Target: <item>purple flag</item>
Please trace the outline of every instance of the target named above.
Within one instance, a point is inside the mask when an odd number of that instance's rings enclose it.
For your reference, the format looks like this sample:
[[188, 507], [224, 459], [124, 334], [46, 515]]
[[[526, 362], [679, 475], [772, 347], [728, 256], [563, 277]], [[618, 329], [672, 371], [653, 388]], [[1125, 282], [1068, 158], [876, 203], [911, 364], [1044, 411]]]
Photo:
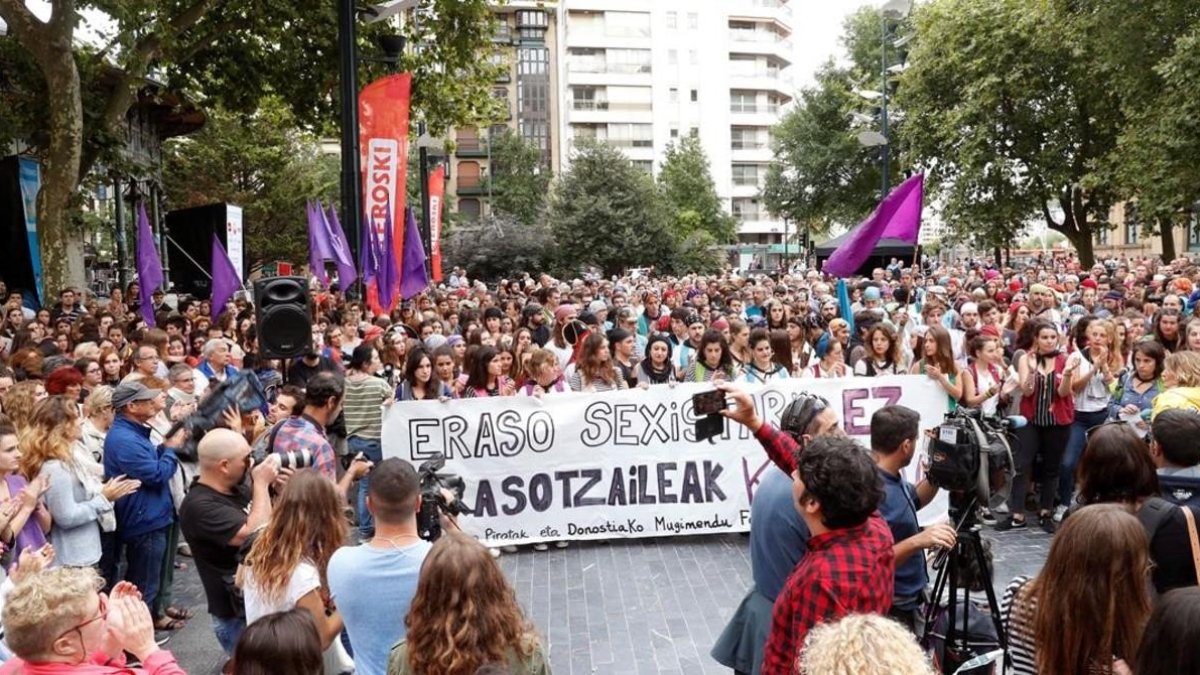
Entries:
[[333, 249], [317, 206], [311, 201], [307, 201], [306, 208], [308, 225], [309, 259], [310, 272], [323, 286], [329, 282], [324, 265], [325, 261], [333, 258]]
[[376, 235], [370, 218], [364, 213], [362, 224], [360, 247], [359, 266], [361, 270], [361, 278], [363, 285], [367, 286], [374, 282], [378, 274], [380, 262], [380, 252]]
[[406, 219], [404, 231], [404, 242], [402, 266], [400, 277], [400, 294], [403, 299], [407, 300], [423, 292], [429, 286], [425, 268], [426, 256], [415, 220], [413, 209], [409, 206], [406, 210]]
[[916, 174], [898, 186], [880, 204], [872, 215], [857, 227], [846, 241], [824, 264], [822, 273], [842, 277], [854, 275], [860, 266], [868, 259], [880, 240], [886, 236], [896, 238], [915, 245], [919, 232], [923, 201], [923, 174]]
[[224, 306], [237, 290], [242, 289], [242, 282], [239, 274], [221, 243], [218, 235], [214, 232], [212, 243], [212, 258], [211, 263], [212, 279], [211, 311], [214, 322], [223, 310]]
[[376, 280], [378, 291], [378, 298], [380, 306], [390, 313], [395, 305], [399, 282], [399, 274], [394, 249], [393, 225], [391, 221], [390, 208], [385, 216], [384, 231], [378, 276]]
[[[334, 252], [332, 258], [338, 271], [339, 284], [341, 291], [345, 293], [358, 277], [350, 250], [345, 239], [342, 227], [338, 221], [336, 209], [331, 204], [321, 217]], [[322, 206], [318, 200], [317, 206], [318, 212], [322, 211]]]
[[152, 296], [154, 289], [162, 287], [164, 280], [161, 261], [154, 240], [153, 235], [143, 202], [138, 205], [137, 228], [137, 270], [140, 287], [140, 307], [142, 316], [149, 327], [156, 327]]

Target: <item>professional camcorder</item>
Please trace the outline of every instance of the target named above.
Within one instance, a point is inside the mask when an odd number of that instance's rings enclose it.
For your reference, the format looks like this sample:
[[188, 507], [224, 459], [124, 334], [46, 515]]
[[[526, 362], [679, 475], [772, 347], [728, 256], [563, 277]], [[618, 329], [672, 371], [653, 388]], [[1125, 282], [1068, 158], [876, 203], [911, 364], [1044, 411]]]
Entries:
[[[254, 372], [247, 369], [238, 372], [221, 383], [201, 400], [196, 411], [187, 417], [175, 423], [165, 436], [169, 438], [181, 429], [186, 429], [188, 434], [183, 446], [177, 452], [178, 457], [190, 461], [195, 461], [198, 456], [197, 446], [201, 438], [209, 431], [221, 425], [224, 412], [235, 406], [239, 414], [247, 413], [265, 408], [267, 398], [261, 383]], [[304, 468], [297, 465], [292, 468]]]
[[[421, 463], [418, 471], [421, 494], [421, 508], [417, 515], [418, 535], [429, 542], [436, 541], [442, 534], [440, 514], [457, 515], [464, 513], [461, 501], [465, 488], [465, 483], [459, 475], [438, 472], [445, 466], [445, 456], [439, 452], [434, 458]], [[455, 501], [448, 501], [442, 490], [454, 492]]]
[[1024, 426], [1026, 421], [1020, 417], [991, 417], [982, 415], [979, 410], [960, 408], [946, 414], [943, 424], [935, 430], [929, 451], [928, 479], [935, 485], [952, 493], [974, 493], [980, 504], [988, 504], [992, 495], [999, 490], [1011, 484], [1014, 466], [1008, 435], [1010, 430]]

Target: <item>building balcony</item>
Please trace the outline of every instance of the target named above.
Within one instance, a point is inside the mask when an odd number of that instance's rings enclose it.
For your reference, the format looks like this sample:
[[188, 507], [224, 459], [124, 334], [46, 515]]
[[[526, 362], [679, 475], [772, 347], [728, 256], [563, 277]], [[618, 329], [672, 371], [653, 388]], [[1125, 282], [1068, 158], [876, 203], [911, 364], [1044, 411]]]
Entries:
[[484, 181], [484, 177], [476, 175], [459, 175], [455, 180], [455, 193], [460, 196], [476, 196], [485, 194], [486, 192]]
[[741, 19], [768, 20], [790, 33], [793, 19], [793, 11], [789, 3], [783, 0], [735, 0], [730, 3], [730, 16]]
[[773, 161], [773, 153], [768, 143], [764, 142], [754, 142], [748, 143], [744, 142], [731, 144], [730, 159], [734, 162], [744, 162], [765, 163]]
[[[783, 221], [771, 219], [765, 212], [752, 212], [739, 219], [737, 230], [739, 234], [778, 234], [782, 236], [784, 229]], [[738, 217], [736, 213], [734, 217]]]
[[771, 56], [789, 65], [794, 61], [794, 45], [790, 39], [772, 31], [754, 31], [734, 29], [729, 31], [729, 38], [731, 45], [731, 50], [741, 53]]
[[474, 138], [465, 138], [456, 141], [455, 153], [457, 157], [468, 158], [488, 157], [488, 146], [485, 140]]

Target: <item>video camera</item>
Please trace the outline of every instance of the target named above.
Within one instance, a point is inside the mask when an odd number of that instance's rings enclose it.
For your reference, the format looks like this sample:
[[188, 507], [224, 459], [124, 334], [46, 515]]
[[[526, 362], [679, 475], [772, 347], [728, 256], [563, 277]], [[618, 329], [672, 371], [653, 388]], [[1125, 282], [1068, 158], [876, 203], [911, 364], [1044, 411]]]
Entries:
[[[465, 483], [461, 477], [451, 473], [438, 473], [445, 466], [445, 456], [439, 453], [433, 458], [422, 463], [418, 469], [419, 482], [421, 493], [421, 508], [417, 515], [418, 536], [430, 542], [436, 541], [442, 534], [440, 515], [443, 512], [449, 515], [458, 515], [467, 511], [462, 507], [461, 499], [465, 490]], [[442, 490], [449, 490], [455, 494], [456, 498], [453, 502], [448, 501]]]
[[181, 429], [186, 429], [188, 434], [183, 446], [177, 450], [177, 456], [187, 461], [198, 461], [197, 445], [202, 437], [209, 431], [221, 425], [222, 417], [227, 410], [235, 406], [239, 414], [265, 409], [267, 398], [262, 385], [256, 374], [250, 369], [240, 371], [220, 384], [201, 400], [196, 411], [182, 420], [176, 422], [167, 433], [165, 437], [169, 438]]
[[1019, 416], [1007, 417], [985, 416], [978, 410], [961, 407], [946, 414], [943, 424], [936, 429], [930, 446], [927, 476], [931, 483], [950, 492], [953, 506], [955, 493], [966, 495], [973, 492], [978, 504], [988, 504], [993, 493], [1011, 483], [1014, 465], [1008, 437], [1010, 430], [1025, 426], [1025, 419]]

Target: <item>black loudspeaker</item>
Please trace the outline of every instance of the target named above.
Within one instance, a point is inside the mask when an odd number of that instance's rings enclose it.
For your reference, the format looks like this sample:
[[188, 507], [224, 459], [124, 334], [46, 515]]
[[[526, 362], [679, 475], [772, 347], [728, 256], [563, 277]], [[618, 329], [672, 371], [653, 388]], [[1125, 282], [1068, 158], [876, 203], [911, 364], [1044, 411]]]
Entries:
[[254, 285], [254, 297], [259, 351], [262, 358], [293, 358], [307, 353], [312, 343], [313, 318], [306, 278], [302, 277], [272, 277], [258, 280]]

